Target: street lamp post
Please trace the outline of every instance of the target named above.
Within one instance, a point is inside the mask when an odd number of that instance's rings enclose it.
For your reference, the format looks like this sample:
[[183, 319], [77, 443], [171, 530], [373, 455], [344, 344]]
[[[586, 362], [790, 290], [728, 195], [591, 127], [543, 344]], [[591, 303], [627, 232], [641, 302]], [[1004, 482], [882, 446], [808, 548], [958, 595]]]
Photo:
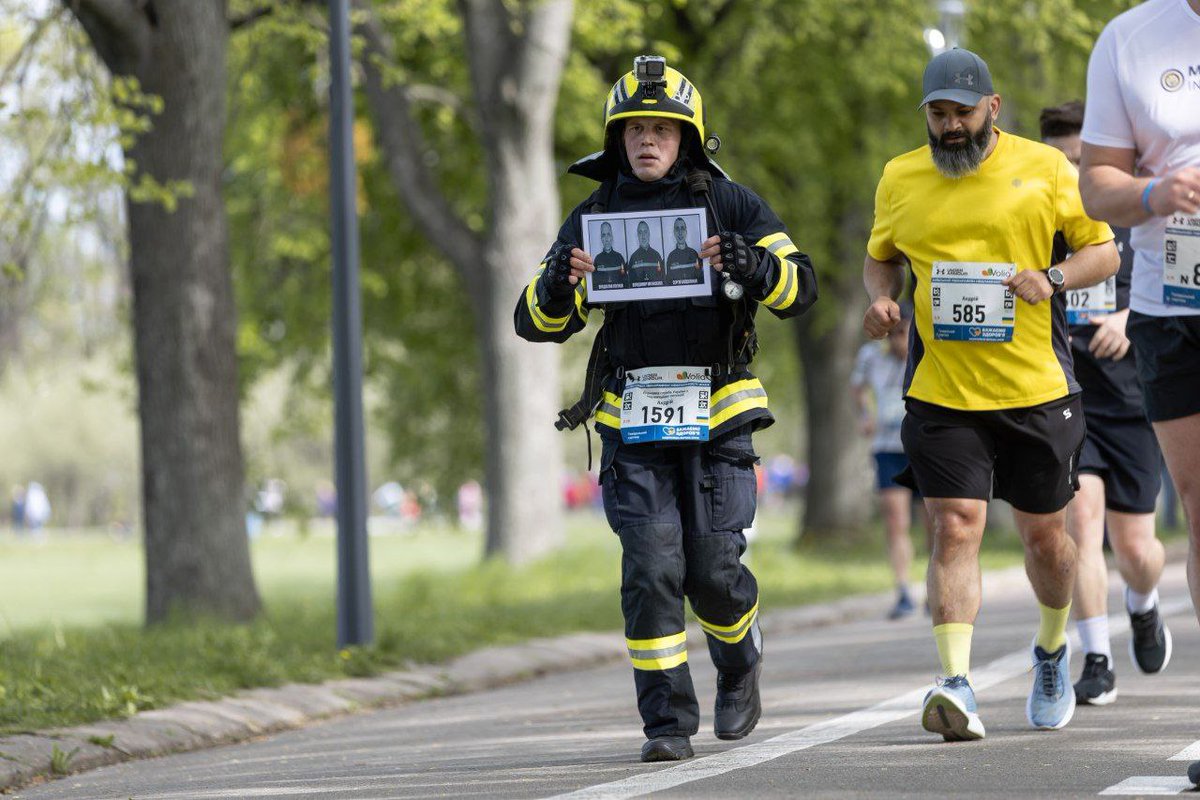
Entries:
[[353, 96], [350, 77], [350, 34], [348, 0], [329, 0], [331, 93], [330, 137], [333, 283], [333, 359], [335, 402], [335, 453], [338, 574], [337, 616], [337, 646], [370, 644], [374, 638], [367, 541], [362, 374], [361, 309], [359, 273], [359, 239], [356, 203], [356, 176], [353, 149]]
[[938, 0], [935, 4], [938, 15], [938, 21], [935, 27], [926, 28], [923, 35], [926, 43], [933, 55], [937, 55], [948, 50], [961, 45], [963, 37], [963, 20], [965, 16], [965, 3], [961, 0]]

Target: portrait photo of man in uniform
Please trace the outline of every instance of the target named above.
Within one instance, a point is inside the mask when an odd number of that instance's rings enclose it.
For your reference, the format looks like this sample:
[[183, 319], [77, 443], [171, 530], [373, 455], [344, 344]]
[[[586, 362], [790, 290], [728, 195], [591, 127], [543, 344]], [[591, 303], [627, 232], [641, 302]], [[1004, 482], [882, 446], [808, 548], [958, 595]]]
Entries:
[[[608, 221], [598, 222], [599, 238], [603, 249], [594, 258], [595, 271], [592, 277], [595, 289], [622, 288], [628, 287], [628, 272], [625, 258], [621, 251], [624, 250], [624, 231], [619, 228], [622, 240], [619, 248], [615, 247], [615, 233], [612, 223]], [[598, 225], [593, 221], [593, 226]]]
[[[683, 216], [678, 216], [670, 224], [667, 217], [662, 218], [665, 239], [665, 232], [669, 223], [675, 245], [668, 254], [666, 260], [665, 274], [667, 283], [671, 285], [692, 284], [702, 281], [702, 261], [697, 250], [692, 243], [699, 244], [699, 238], [691, 234], [692, 228]], [[693, 219], [693, 227], [697, 223]]]
[[[639, 246], [629, 256], [628, 265], [631, 287], [636, 288], [664, 284], [664, 263], [660, 251], [653, 246], [651, 238], [654, 232], [646, 219], [636, 221], [636, 238]], [[661, 229], [655, 224], [658, 233], [659, 245], [661, 248]], [[633, 220], [628, 220], [626, 226], [633, 224]]]

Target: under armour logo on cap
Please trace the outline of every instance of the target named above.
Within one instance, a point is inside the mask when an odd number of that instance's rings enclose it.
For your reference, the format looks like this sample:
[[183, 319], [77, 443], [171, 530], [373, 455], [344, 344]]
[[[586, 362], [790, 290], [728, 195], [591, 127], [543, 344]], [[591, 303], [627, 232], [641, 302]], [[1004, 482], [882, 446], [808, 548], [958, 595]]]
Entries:
[[921, 105], [938, 100], [947, 100], [969, 106], [976, 106], [983, 97], [994, 94], [990, 72], [985, 62], [973, 52], [959, 48], [954, 48], [936, 56], [928, 63], [923, 76], [923, 99]]

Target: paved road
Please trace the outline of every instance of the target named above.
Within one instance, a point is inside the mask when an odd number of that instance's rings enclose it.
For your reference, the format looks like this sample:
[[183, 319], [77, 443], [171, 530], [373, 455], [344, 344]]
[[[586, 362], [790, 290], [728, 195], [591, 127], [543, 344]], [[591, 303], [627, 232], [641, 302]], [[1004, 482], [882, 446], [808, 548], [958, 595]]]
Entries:
[[1151, 677], [1137, 675], [1129, 664], [1127, 622], [1114, 617], [1119, 700], [1107, 708], [1080, 708], [1068, 729], [1056, 732], [1031, 731], [1023, 716], [1029, 686], [1028, 643], [1036, 625], [1036, 606], [1027, 587], [1010, 581], [1005, 589], [985, 588], [985, 607], [976, 629], [973, 668], [988, 739], [981, 742], [947, 744], [919, 729], [919, 702], [938, 667], [927, 619], [858, 622], [784, 636], [767, 634], [763, 684], [765, 715], [756, 732], [741, 743], [722, 743], [711, 735], [711, 695], [715, 677], [699, 638], [692, 642], [693, 674], [706, 699], [701, 734], [693, 739], [698, 758], [672, 766], [639, 764], [636, 757], [642, 740], [626, 664], [553, 676], [512, 687], [353, 716], [245, 744], [110, 767], [18, 792], [17, 798], [200, 800], [207, 798], [350, 798], [485, 797], [512, 798], [661, 796], [677, 798], [782, 797], [1094, 797], [1102, 793], [1134, 796], [1183, 790], [1187, 760], [1172, 760], [1200, 737], [1200, 628], [1193, 617], [1181, 565], [1169, 567], [1162, 591], [1174, 637], [1174, 656], [1166, 673]]

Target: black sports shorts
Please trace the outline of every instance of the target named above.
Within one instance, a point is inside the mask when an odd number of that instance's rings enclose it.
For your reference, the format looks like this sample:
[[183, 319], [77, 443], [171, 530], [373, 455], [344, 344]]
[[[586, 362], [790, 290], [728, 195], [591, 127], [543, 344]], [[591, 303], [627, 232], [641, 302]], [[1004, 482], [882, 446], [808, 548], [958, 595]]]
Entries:
[[989, 411], [966, 411], [952, 409], [909, 398], [906, 402], [907, 413], [902, 426], [902, 439], [911, 467], [896, 480], [919, 491], [926, 498], [1004, 499], [1021, 512], [1043, 514], [1055, 512], [1067, 506], [1078, 486], [1077, 473], [1078, 456], [1084, 440], [1085, 424], [1078, 393], [1032, 407]]
[[1145, 418], [1101, 418], [1092, 416], [1088, 420], [1086, 437], [1079, 459], [1078, 472], [1097, 475], [1103, 480], [1105, 491], [1105, 507], [1113, 511], [1135, 514], [1154, 513], [1161, 484], [1161, 455], [1153, 429]]
[[1166, 421], [1200, 413], [1200, 316], [1157, 317], [1131, 311], [1127, 325], [1127, 334], [1135, 347], [1139, 378], [1144, 392], [1147, 415], [1152, 422]]

